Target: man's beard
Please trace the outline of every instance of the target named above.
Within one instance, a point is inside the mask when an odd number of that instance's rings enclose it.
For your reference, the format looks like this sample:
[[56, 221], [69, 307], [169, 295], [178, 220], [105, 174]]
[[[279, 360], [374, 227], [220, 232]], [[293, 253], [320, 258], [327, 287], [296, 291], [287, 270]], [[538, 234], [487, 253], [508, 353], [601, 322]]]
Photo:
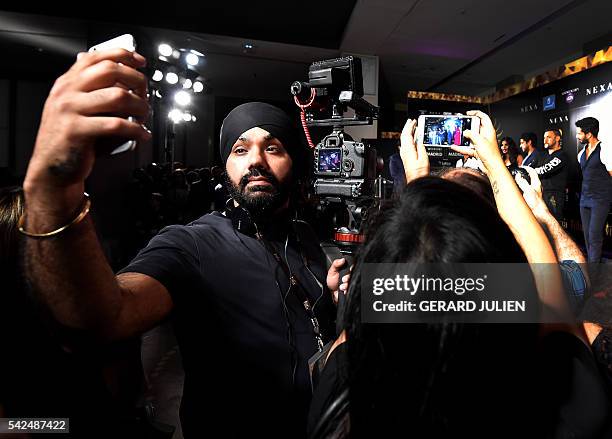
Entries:
[[[289, 197], [290, 191], [290, 185], [287, 183], [280, 183], [276, 177], [262, 167], [256, 167], [249, 170], [249, 172], [241, 178], [238, 184], [233, 183], [227, 174], [227, 172], [223, 174], [226, 186], [232, 198], [242, 207], [248, 210], [250, 214], [256, 218], [262, 219], [267, 215], [273, 214], [276, 210], [285, 204]], [[247, 187], [250, 177], [264, 177], [270, 185], [259, 185], [255, 183]]]
[[589, 140], [585, 137], [581, 140], [579, 140], [579, 143], [583, 145], [587, 145], [589, 142]]

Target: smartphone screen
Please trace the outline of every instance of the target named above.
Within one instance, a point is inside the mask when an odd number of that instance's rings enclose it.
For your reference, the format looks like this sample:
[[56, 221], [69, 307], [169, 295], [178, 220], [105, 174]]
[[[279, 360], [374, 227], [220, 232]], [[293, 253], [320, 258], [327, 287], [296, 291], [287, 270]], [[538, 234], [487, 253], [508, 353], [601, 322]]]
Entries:
[[424, 116], [424, 125], [422, 129], [423, 141], [424, 145], [446, 146], [457, 145], [470, 146], [470, 141], [463, 134], [466, 129], [471, 129], [473, 117], [469, 116]]

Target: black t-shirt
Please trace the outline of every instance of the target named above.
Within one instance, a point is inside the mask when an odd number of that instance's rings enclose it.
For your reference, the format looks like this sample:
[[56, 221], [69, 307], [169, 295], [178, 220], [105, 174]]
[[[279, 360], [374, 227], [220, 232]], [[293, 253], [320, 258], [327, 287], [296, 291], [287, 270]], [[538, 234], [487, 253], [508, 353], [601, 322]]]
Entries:
[[[146, 274], [160, 281], [170, 292], [174, 303], [173, 320], [185, 371], [184, 393], [181, 408], [182, 427], [186, 437], [255, 437], [266, 436], [301, 437], [305, 435], [307, 411], [311, 396], [307, 360], [317, 350], [311, 321], [295, 293], [288, 294], [288, 278], [271, 253], [256, 239], [235, 230], [230, 219], [216, 212], [204, 216], [186, 226], [171, 226], [164, 229], [150, 242], [122, 272], [136, 272]], [[292, 227], [288, 221], [280, 219], [266, 227], [264, 233], [271, 245], [283, 259], [287, 258], [292, 272], [306, 289], [323, 331], [328, 338], [333, 336], [334, 305], [325, 285], [325, 260], [317, 239], [306, 224], [298, 222]], [[299, 245], [296, 238], [295, 229], [299, 230]], [[304, 255], [310, 270], [304, 265]]]
[[537, 159], [537, 163], [533, 165], [542, 183], [543, 192], [565, 192], [568, 182], [568, 178], [571, 165], [568, 156], [562, 148], [550, 154], [546, 152], [541, 153]]

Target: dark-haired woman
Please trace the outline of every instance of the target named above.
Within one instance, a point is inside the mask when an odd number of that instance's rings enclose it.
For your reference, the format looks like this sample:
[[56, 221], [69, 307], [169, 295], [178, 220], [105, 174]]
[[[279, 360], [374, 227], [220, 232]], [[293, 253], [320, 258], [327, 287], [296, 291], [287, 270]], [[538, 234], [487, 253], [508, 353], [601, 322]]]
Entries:
[[[413, 144], [414, 121], [409, 121], [403, 135], [401, 152], [409, 183], [397, 202], [381, 213], [370, 227], [353, 269], [343, 322], [345, 329], [335, 344], [314, 395], [309, 422], [310, 438], [427, 437], [461, 437], [480, 438], [547, 437], [603, 438], [612, 431], [608, 415], [612, 407], [594, 359], [584, 340], [584, 335], [576, 324], [463, 324], [450, 321], [433, 324], [375, 324], [362, 322], [362, 295], [367, 291], [362, 271], [366, 263], [542, 263], [532, 268], [533, 293], [541, 305], [541, 321], [569, 320], [570, 311], [563, 292], [555, 254], [543, 231], [531, 213], [499, 153], [493, 127], [487, 115], [474, 111], [482, 120], [481, 134], [467, 134], [475, 145], [475, 153], [486, 168], [497, 209], [490, 199], [455, 181], [428, 176], [427, 155], [422, 145]], [[516, 287], [529, 289], [528, 283], [522, 283]]]
[[518, 147], [514, 141], [511, 137], [504, 137], [501, 141], [500, 150], [504, 163], [508, 168], [513, 167], [522, 166], [523, 156]]

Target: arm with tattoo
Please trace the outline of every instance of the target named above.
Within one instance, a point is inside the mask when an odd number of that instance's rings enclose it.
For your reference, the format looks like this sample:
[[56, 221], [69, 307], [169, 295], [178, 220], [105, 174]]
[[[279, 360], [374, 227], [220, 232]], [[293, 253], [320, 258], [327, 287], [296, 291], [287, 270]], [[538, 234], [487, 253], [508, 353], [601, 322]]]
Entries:
[[[129, 114], [143, 121], [149, 110], [146, 98], [146, 77], [135, 69], [145, 65], [143, 56], [120, 49], [81, 54], [71, 69], [56, 81], [45, 104], [33, 154], [24, 180], [25, 214], [24, 229], [30, 233], [38, 234], [51, 232], [71, 222], [83, 207], [84, 181], [92, 170], [96, 153], [94, 146], [100, 138], [128, 138], [142, 141], [150, 139], [150, 133], [139, 123], [120, 117], [112, 117], [107, 114]], [[172, 304], [166, 290], [159, 284], [143, 275], [139, 278], [126, 274], [116, 278], [105, 258], [90, 217], [86, 216], [84, 220], [70, 226], [56, 236], [40, 239], [25, 237], [24, 268], [26, 278], [40, 299], [63, 326], [89, 330], [104, 338], [127, 335], [149, 326], [168, 312]], [[143, 301], [143, 291], [151, 294]]]

